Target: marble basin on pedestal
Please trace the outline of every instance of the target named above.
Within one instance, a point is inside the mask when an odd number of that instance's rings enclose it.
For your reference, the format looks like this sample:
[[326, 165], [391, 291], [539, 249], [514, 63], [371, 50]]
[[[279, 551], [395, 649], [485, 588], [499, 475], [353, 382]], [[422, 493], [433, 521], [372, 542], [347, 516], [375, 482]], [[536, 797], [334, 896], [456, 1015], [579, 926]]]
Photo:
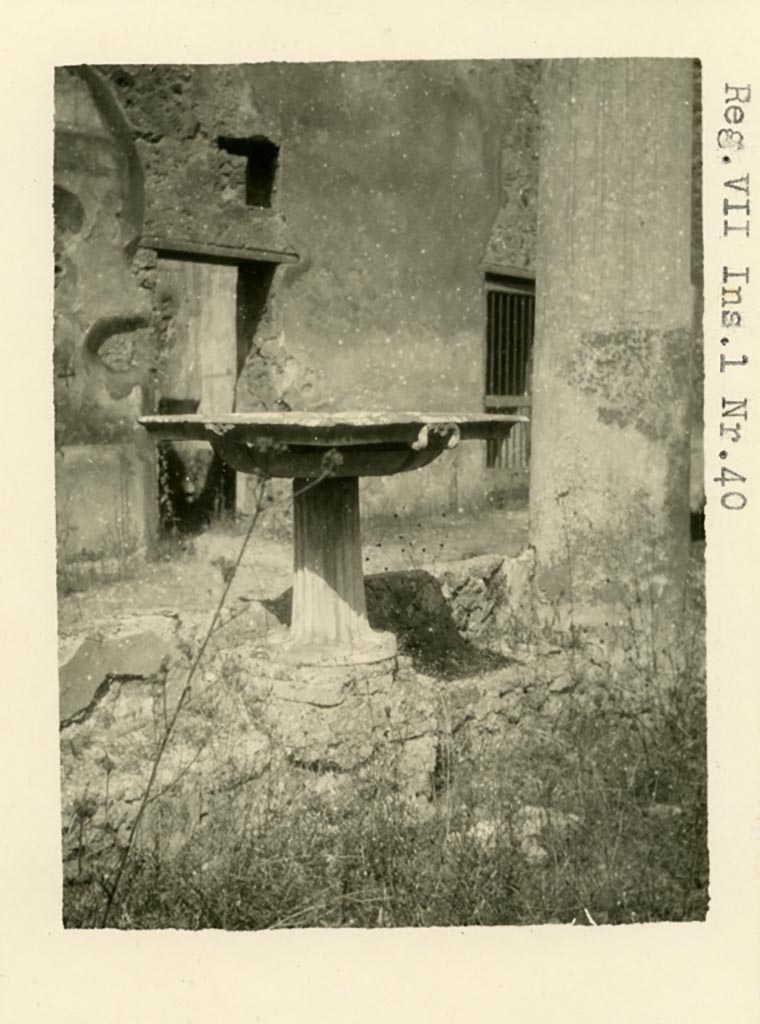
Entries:
[[286, 412], [282, 413], [233, 413], [222, 415], [154, 415], [138, 420], [157, 439], [208, 441], [223, 460], [238, 471], [292, 479], [294, 502], [294, 570], [291, 627], [277, 642], [277, 658], [305, 665], [366, 664], [396, 657], [396, 639], [392, 634], [376, 632], [369, 627], [365, 602], [360, 529], [359, 477], [397, 474], [422, 467], [462, 441], [506, 438], [515, 422], [527, 422], [522, 416], [475, 414], [371, 412], [323, 413]]

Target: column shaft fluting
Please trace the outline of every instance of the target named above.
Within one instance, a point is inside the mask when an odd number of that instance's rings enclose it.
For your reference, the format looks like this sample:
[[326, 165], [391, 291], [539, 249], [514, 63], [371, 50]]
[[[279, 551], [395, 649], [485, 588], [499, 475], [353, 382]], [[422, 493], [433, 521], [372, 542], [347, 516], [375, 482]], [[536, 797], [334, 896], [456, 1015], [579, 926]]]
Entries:
[[294, 569], [292, 615], [288, 646], [308, 656], [309, 651], [331, 658], [347, 660], [367, 660], [374, 656], [385, 657], [395, 654], [395, 641], [389, 649], [389, 635], [371, 631], [367, 617], [362, 560], [358, 477], [328, 479], [317, 483], [301, 479], [294, 479]]

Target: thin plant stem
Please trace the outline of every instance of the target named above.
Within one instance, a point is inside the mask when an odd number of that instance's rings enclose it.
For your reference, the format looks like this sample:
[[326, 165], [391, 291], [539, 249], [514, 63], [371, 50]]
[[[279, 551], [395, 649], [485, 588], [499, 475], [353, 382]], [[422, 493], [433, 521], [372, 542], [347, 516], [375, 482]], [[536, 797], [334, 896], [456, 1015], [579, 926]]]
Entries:
[[[255, 509], [231, 571], [225, 575], [224, 585], [209, 626], [195, 658], [192, 663], [184, 686], [171, 717], [167, 724], [152, 763], [151, 771], [117, 869], [99, 925], [105, 929], [138, 830], [143, 817], [167, 746], [181, 712], [189, 697], [194, 676], [204, 656], [211, 637], [214, 632], [222, 610], [246, 549], [263, 509], [261, 500], [268, 478], [262, 476], [259, 480]], [[322, 474], [294, 493], [294, 497], [304, 493], [320, 483], [330, 475], [332, 468], [328, 460]]]

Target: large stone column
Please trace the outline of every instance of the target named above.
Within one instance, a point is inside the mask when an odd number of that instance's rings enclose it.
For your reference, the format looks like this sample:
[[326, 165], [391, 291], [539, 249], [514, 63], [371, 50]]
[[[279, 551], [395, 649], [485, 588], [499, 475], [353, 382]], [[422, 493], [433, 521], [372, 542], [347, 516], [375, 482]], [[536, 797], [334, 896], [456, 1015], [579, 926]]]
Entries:
[[535, 345], [530, 513], [539, 595], [559, 606], [580, 626], [622, 621], [645, 610], [668, 629], [675, 621], [689, 556], [689, 441], [693, 298], [690, 280], [690, 193], [693, 119], [691, 61], [669, 59], [550, 60], [544, 65], [541, 98], [542, 127], [537, 258], [537, 319]]

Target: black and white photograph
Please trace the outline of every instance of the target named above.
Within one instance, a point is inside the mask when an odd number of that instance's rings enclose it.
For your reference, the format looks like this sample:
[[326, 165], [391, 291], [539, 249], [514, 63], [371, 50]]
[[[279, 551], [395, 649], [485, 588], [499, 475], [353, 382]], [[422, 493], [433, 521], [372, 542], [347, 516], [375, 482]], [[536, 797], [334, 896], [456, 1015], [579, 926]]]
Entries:
[[55, 398], [64, 925], [71, 927], [267, 929], [572, 923], [587, 925], [704, 919], [707, 905], [703, 560], [700, 65], [693, 58], [58, 67], [55, 79]]
[[602, 17], [596, 2], [566, 27], [540, 3], [540, 16], [478, 0], [470, 14], [421, 2], [404, 28], [387, 10], [253, 11], [231, 0], [196, 11], [82, 4], [34, 23], [33, 6], [12, 16], [20, 45], [5, 71], [9, 178], [2, 194], [6, 241], [8, 567], [1, 592], [9, 698], [4, 769], [8, 922], [0, 965], [0, 1014], [17, 1021], [174, 1020], [555, 1020], [666, 1019], [751, 1021], [758, 991], [744, 978], [760, 946], [757, 757], [760, 716], [751, 655], [756, 609], [756, 268], [751, 199], [760, 87], [752, 78], [753, 20], [732, 27], [704, 2], [690, 23], [676, 2]]

